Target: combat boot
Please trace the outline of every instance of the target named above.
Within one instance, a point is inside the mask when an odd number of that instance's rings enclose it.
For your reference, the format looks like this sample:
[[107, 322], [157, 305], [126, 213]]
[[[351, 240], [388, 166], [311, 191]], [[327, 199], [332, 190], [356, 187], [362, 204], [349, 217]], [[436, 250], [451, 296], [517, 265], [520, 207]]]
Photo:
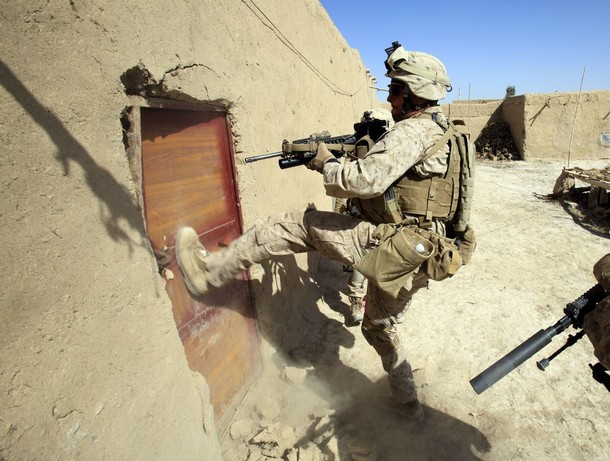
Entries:
[[361, 323], [363, 319], [364, 306], [363, 298], [349, 296], [348, 298], [350, 302], [350, 317], [349, 319], [350, 325], [357, 325]]
[[423, 422], [425, 419], [425, 413], [423, 407], [417, 398], [414, 400], [407, 403], [393, 406], [393, 410], [402, 417], [407, 420], [417, 422]]
[[392, 397], [377, 395], [375, 399], [376, 404], [385, 411], [394, 414], [405, 421], [414, 422], [423, 422], [425, 419], [425, 413], [423, 407], [417, 398], [409, 402], [402, 404], [398, 404]]
[[187, 227], [183, 227], [178, 230], [176, 236], [175, 249], [177, 262], [183, 274], [185, 284], [190, 292], [197, 296], [207, 292], [210, 287], [207, 276], [206, 258], [209, 254], [200, 242], [196, 232], [193, 228]]

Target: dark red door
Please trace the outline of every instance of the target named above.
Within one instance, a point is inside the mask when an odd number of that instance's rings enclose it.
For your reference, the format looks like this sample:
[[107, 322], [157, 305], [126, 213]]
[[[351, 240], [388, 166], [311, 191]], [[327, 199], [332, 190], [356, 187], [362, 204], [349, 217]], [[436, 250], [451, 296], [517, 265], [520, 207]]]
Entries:
[[184, 285], [181, 272], [175, 263], [174, 250], [175, 231], [184, 224], [195, 228], [203, 244], [212, 251], [241, 235], [241, 223], [235, 177], [230, 129], [226, 114], [222, 112], [147, 108], [141, 108], [141, 117], [143, 198], [148, 236], [157, 255], [166, 255], [170, 262], [166, 268], [175, 277], [167, 281], [166, 290], [172, 302], [174, 316], [190, 367], [204, 376], [210, 387], [218, 428], [222, 432], [231, 418], [235, 409], [260, 370], [259, 345], [253, 306], [247, 274], [243, 274], [204, 303], [190, 295]]

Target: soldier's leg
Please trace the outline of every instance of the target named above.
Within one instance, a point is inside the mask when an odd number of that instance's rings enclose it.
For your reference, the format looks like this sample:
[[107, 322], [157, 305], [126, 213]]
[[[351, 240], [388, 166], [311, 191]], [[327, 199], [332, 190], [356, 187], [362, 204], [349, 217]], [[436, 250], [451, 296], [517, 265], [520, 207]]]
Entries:
[[366, 291], [367, 281], [363, 274], [352, 268], [350, 279], [348, 285], [348, 297], [350, 304], [350, 308], [349, 325], [358, 325], [363, 320], [364, 308], [364, 298]]
[[411, 282], [409, 287], [401, 290], [398, 297], [394, 299], [384, 294], [374, 284], [369, 283], [367, 295], [367, 303], [362, 328], [363, 334], [367, 340], [375, 349], [381, 359], [384, 370], [388, 373], [391, 392], [395, 401], [401, 406], [417, 400], [417, 393], [413, 378], [412, 369], [407, 359], [406, 351], [400, 337], [397, 327], [397, 317], [401, 316], [410, 304], [413, 294], [426, 285], [428, 280], [424, 273], [417, 272]]
[[183, 228], [178, 231], [176, 239], [176, 256], [188, 287], [195, 294], [204, 293], [211, 286], [219, 287], [253, 264], [262, 262], [272, 256], [317, 251], [325, 256], [351, 266], [376, 244], [370, 236], [376, 226], [349, 216], [309, 209], [310, 210], [295, 210], [265, 219], [257, 220], [256, 225], [225, 248], [210, 254], [203, 248], [194, 230], [190, 228]]

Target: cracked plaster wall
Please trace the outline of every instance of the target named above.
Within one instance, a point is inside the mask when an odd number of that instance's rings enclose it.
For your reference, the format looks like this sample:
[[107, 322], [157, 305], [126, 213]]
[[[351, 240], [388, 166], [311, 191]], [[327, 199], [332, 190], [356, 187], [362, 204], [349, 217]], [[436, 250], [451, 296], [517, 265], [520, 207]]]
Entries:
[[2, 156], [0, 166], [4, 282], [0, 290], [0, 459], [220, 459], [219, 447], [205, 379], [190, 372], [175, 327], [171, 308], [148, 243], [123, 140], [121, 116], [132, 102], [120, 77], [137, 65], [149, 73], [139, 94], [219, 105], [226, 108], [233, 123], [239, 189], [246, 228], [259, 216], [312, 203], [330, 209], [330, 199], [322, 194], [319, 175], [304, 168], [281, 172], [274, 161], [245, 165], [244, 156], [279, 150], [282, 138], [294, 139], [325, 129], [336, 135], [351, 132], [355, 119], [376, 100], [368, 88], [372, 84], [357, 52], [349, 48], [317, 0], [251, 1], [112, 2], [43, 0], [15, 2], [3, 0], [0, 10], [1, 43], [0, 90]]

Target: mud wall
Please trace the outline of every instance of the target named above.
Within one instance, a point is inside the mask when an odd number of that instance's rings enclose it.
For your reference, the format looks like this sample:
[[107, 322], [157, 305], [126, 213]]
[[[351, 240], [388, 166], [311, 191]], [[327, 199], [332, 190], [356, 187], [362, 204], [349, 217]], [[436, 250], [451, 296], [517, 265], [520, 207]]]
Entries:
[[[523, 125], [522, 153], [524, 159], [539, 158], [574, 160], [584, 159], [593, 160], [610, 157], [610, 147], [603, 145], [600, 141], [601, 134], [610, 132], [610, 90], [578, 93], [527, 94], [518, 98], [517, 104], [503, 105], [503, 117], [507, 120], [518, 117], [514, 113], [520, 114]], [[513, 131], [513, 136], [519, 132], [516, 124]]]
[[[251, 225], [256, 217], [311, 203], [330, 208], [330, 200], [322, 193], [319, 175], [306, 169], [278, 170], [275, 162], [244, 164], [244, 156], [279, 150], [282, 138], [295, 139], [326, 128], [334, 135], [349, 132], [361, 112], [373, 104], [370, 79], [356, 50], [350, 49], [317, 0], [292, 0], [279, 3], [271, 0], [185, 1], [172, 4], [169, 12], [167, 2], [112, 2], [36, 0], [28, 2], [2, 2], [0, 80], [2, 158], [0, 167], [4, 281], [0, 290], [0, 459], [220, 459], [219, 443], [205, 379], [189, 371], [167, 296], [148, 242], [123, 139], [121, 116], [133, 102], [121, 78], [130, 69], [140, 69], [139, 95], [215, 105], [226, 109], [233, 123], [239, 188], [245, 226]], [[307, 261], [297, 257], [295, 264], [303, 266]]]
[[456, 101], [442, 107], [455, 120], [463, 122], [460, 129], [470, 134], [474, 140], [488, 122], [502, 121], [509, 125], [514, 140], [523, 159], [537, 159], [593, 160], [610, 157], [610, 148], [602, 140], [603, 133], [610, 133], [610, 90], [577, 93], [526, 94], [501, 100], [485, 101]]
[[502, 102], [501, 100], [489, 100], [463, 101], [459, 100], [449, 104], [443, 105], [443, 110], [457, 125], [464, 133], [469, 133], [473, 141], [486, 125], [491, 122], [501, 120], [501, 113], [499, 109]]
[[500, 109], [502, 116], [502, 121], [508, 124], [509, 128], [518, 151], [522, 159], [524, 159], [524, 148], [525, 130], [524, 107], [525, 96], [515, 96], [503, 100]]

